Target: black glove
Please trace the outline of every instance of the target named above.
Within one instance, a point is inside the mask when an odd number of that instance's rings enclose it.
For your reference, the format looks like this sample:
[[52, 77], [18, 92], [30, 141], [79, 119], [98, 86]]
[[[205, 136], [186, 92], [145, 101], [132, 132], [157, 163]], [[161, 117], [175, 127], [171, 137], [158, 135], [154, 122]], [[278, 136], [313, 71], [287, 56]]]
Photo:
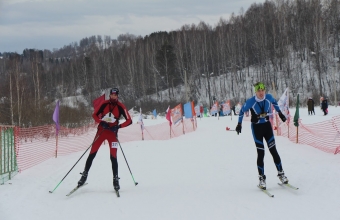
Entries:
[[279, 114], [279, 116], [284, 123], [286, 121], [286, 117], [282, 114], [282, 112], [277, 113]]
[[117, 125], [110, 127], [110, 130], [113, 132], [117, 133], [119, 128], [120, 128], [120, 125]]
[[239, 124], [237, 125], [235, 131], [236, 129], [237, 134], [241, 133], [242, 126], [241, 123], [237, 123]]
[[106, 121], [101, 121], [99, 125], [104, 129], [109, 129], [110, 128], [109, 123], [105, 122]]

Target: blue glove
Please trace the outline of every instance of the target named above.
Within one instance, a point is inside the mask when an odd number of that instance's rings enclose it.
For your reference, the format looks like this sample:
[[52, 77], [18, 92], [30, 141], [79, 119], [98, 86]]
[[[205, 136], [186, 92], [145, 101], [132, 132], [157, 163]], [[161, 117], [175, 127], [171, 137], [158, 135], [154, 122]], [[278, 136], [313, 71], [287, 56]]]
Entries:
[[111, 131], [117, 133], [119, 128], [120, 128], [120, 125], [114, 125], [116, 126], [110, 127], [110, 129]]
[[101, 121], [99, 125], [104, 129], [109, 129], [110, 127], [108, 123], [104, 121]]
[[241, 123], [237, 123], [239, 124], [237, 125], [235, 130], [237, 133], [237, 134], [241, 133], [242, 126]]
[[278, 112], [279, 116], [284, 123], [286, 121], [286, 117], [284, 116], [282, 112]]

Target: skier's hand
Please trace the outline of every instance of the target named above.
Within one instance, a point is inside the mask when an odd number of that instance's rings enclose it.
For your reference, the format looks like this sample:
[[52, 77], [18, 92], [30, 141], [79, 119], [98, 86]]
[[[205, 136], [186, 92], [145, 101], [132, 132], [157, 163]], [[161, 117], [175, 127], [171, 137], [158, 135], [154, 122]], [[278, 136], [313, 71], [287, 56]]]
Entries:
[[286, 118], [281, 111], [277, 114], [279, 114], [279, 116], [284, 123], [286, 120]]
[[102, 121], [101, 120], [100, 125], [103, 129], [109, 129], [110, 127], [108, 123], [104, 121]]
[[116, 133], [117, 133], [117, 132], [120, 127], [120, 125], [117, 125], [110, 127], [110, 130]]
[[241, 133], [242, 126], [241, 123], [237, 123], [239, 124], [237, 125], [235, 131], [236, 129], [237, 134]]

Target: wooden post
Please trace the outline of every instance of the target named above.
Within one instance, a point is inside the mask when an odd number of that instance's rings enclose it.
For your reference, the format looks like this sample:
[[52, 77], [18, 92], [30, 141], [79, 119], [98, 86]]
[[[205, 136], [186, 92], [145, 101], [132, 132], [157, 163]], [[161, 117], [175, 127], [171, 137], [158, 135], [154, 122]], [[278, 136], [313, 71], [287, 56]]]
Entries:
[[58, 135], [56, 135], [56, 145], [55, 158], [57, 158], [58, 144]]
[[170, 126], [170, 140], [171, 138], [171, 124]]
[[184, 121], [182, 116], [181, 124], [182, 122], [182, 126], [183, 134], [185, 134], [184, 125]]

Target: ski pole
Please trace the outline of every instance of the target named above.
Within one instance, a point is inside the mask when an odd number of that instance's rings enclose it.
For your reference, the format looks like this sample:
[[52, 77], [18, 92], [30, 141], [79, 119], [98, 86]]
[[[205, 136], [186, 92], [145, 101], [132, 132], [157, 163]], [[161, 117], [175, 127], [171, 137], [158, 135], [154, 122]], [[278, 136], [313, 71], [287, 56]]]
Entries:
[[122, 148], [117, 136], [117, 134], [115, 133], [117, 141], [118, 141], [119, 145], [125, 160], [131, 175], [134, 182], [135, 186], [138, 185], [138, 182], [135, 181], [131, 170], [128, 163]]
[[78, 160], [67, 173], [57, 185], [52, 191], [49, 191], [49, 193], [53, 193], [58, 187], [61, 183], [76, 165], [81, 159], [93, 144], [100, 136], [104, 130], [102, 130], [94, 140], [92, 143], [81, 156]]

